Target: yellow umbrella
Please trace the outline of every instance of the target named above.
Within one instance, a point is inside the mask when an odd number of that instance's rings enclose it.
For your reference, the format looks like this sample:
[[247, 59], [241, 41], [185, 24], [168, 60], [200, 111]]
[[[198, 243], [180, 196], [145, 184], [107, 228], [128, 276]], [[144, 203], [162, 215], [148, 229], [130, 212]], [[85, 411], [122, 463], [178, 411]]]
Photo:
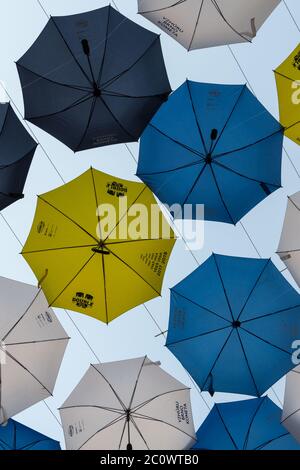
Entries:
[[49, 305], [74, 310], [96, 318], [107, 323], [133, 307], [160, 295], [164, 275], [168, 260], [175, 242], [174, 233], [165, 219], [150, 190], [143, 184], [119, 179], [91, 168], [76, 179], [54, 190], [39, 196], [33, 224], [22, 254], [31, 267], [43, 288]]
[[285, 135], [295, 142], [300, 146], [300, 43], [295, 50], [290, 55], [275, 71], [276, 80], [279, 99], [280, 121], [285, 128]]

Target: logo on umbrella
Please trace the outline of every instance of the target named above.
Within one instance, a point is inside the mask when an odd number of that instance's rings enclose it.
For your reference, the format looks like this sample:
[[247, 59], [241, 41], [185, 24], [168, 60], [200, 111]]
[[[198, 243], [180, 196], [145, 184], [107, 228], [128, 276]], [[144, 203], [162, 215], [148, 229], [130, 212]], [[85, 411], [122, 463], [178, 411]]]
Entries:
[[94, 303], [93, 300], [94, 297], [90, 294], [85, 294], [82, 292], [77, 292], [75, 296], [73, 297], [72, 302], [78, 307], [85, 309], [89, 307], [90, 308], [92, 307]]
[[128, 190], [128, 188], [121, 183], [118, 183], [114, 181], [115, 182], [107, 183], [107, 193], [112, 196], [123, 197], [127, 194]]

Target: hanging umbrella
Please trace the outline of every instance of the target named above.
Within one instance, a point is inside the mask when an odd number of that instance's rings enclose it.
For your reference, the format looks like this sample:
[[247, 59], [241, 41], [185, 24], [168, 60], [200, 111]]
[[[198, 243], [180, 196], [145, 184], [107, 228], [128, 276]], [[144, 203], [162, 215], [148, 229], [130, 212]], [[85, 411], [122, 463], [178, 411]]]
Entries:
[[108, 450], [179, 449], [189, 449], [195, 441], [195, 435], [190, 400], [190, 391], [187, 387], [160, 368], [158, 364], [150, 361], [147, 357], [102, 364], [91, 365], [82, 379], [60, 409], [67, 450]]
[[[250, 210], [270, 194], [281, 187], [281, 167], [283, 130], [279, 124], [244, 85], [223, 85], [207, 84], [187, 81], [175, 91], [154, 117], [141, 138], [140, 154], [137, 174], [152, 190], [162, 202], [170, 205], [179, 204], [183, 212], [185, 205], [190, 204], [194, 209], [193, 219], [197, 217], [196, 204], [204, 204], [206, 220], [210, 220], [235, 224]], [[178, 217], [177, 209], [174, 218], [186, 217], [184, 213]]]
[[285, 393], [283, 409], [282, 418], [282, 424], [300, 444], [300, 367], [298, 366], [289, 373], [286, 378]]
[[[22, 253], [42, 285], [50, 306], [62, 307], [84, 313], [107, 323], [126, 311], [142, 303], [160, 295], [165, 269], [175, 241], [173, 232], [163, 216], [150, 190], [143, 184], [116, 178], [91, 168], [73, 181], [39, 197], [32, 228]], [[154, 226], [151, 216], [152, 210], [157, 214], [162, 222]], [[141, 218], [135, 214], [141, 210]]]
[[215, 46], [247, 42], [251, 42], [255, 37], [259, 29], [268, 17], [281, 1], [279, 0], [185, 0], [138, 0], [139, 9], [139, 13], [152, 22], [177, 41], [188, 50], [200, 49]]
[[0, 211], [25, 196], [22, 194], [26, 179], [37, 145], [26, 130], [17, 117], [9, 103], [0, 103]]
[[26, 426], [25, 426], [18, 422], [11, 419], [10, 418], [5, 426], [0, 426], [0, 450], [60, 450], [60, 444], [56, 441]]
[[211, 392], [229, 392], [260, 396], [293, 367], [292, 358], [292, 343], [300, 337], [300, 296], [285, 279], [270, 260], [241, 258], [217, 255], [212, 255], [206, 262], [171, 290], [171, 304], [167, 346], [192, 376], [202, 390]]
[[299, 145], [300, 145], [300, 43], [286, 60], [275, 70], [275, 74], [278, 94], [279, 101], [280, 121], [285, 128], [285, 135]]
[[300, 245], [299, 241], [300, 225], [300, 192], [298, 192], [288, 198], [287, 208], [282, 232], [277, 253], [285, 264], [289, 270], [296, 282], [300, 287]]
[[54, 313], [48, 306], [44, 295], [41, 290], [36, 287], [1, 277], [0, 282], [1, 307], [0, 326], [0, 424], [5, 423], [7, 419], [24, 410], [34, 404], [52, 395], [56, 380], [66, 347], [69, 339]]
[[208, 416], [197, 432], [197, 442], [193, 449], [220, 450], [300, 450], [300, 447], [294, 439], [284, 428], [280, 423], [281, 411], [266, 395], [266, 397], [227, 403], [215, 404]]
[[71, 148], [74, 152], [106, 145], [137, 141], [147, 124], [171, 91], [164, 63], [159, 36], [141, 27], [116, 11], [110, 6], [93, 11], [64, 17], [52, 17], [38, 38], [17, 64], [22, 87], [25, 107], [25, 118], [52, 135]]

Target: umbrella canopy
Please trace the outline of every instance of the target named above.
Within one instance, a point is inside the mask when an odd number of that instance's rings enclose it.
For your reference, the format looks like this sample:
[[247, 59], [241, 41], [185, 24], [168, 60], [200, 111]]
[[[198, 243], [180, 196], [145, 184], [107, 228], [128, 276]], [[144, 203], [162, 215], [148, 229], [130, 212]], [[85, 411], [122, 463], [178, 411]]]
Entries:
[[17, 64], [22, 87], [25, 107], [25, 118], [61, 141], [75, 152], [86, 149], [124, 142], [137, 141], [148, 122], [171, 91], [164, 63], [159, 36], [141, 27], [116, 11], [110, 6], [93, 11], [64, 17], [52, 17], [38, 38]]
[[60, 450], [60, 444], [56, 441], [24, 425], [14, 420], [9, 419], [6, 425], [0, 427], [0, 450]]
[[298, 366], [289, 373], [286, 378], [285, 392], [283, 409], [282, 418], [282, 423], [287, 430], [293, 435], [296, 440], [300, 443], [300, 367]]
[[299, 240], [300, 226], [300, 192], [297, 193], [289, 197], [288, 200], [283, 228], [277, 252], [281, 259], [285, 264], [289, 270], [296, 282], [300, 287], [300, 244]]
[[196, 204], [204, 204], [206, 220], [210, 220], [235, 224], [252, 208], [281, 186], [281, 167], [283, 130], [281, 126], [252, 94], [245, 85], [223, 85], [207, 84], [187, 81], [175, 91], [154, 117], [141, 138], [140, 154], [137, 175], [149, 186], [162, 202], [169, 205], [178, 204], [183, 208], [187, 203], [194, 207], [193, 217], [197, 218]]
[[1, 307], [0, 324], [0, 424], [7, 421], [7, 419], [24, 410], [34, 404], [52, 395], [59, 370], [69, 338], [52, 310], [48, 308], [48, 304], [42, 291], [36, 287], [1, 277], [0, 282]]
[[171, 302], [169, 328], [166, 345], [193, 377], [202, 390], [208, 391], [212, 394], [216, 391], [260, 396], [293, 367], [292, 358], [292, 343], [300, 337], [300, 297], [273, 264], [271, 260], [242, 258], [217, 255], [212, 255], [206, 262], [171, 290]]
[[275, 70], [275, 74], [279, 101], [280, 121], [285, 128], [285, 135], [299, 145], [300, 145], [300, 43], [286, 60]]
[[260, 398], [235, 402], [215, 404], [212, 410], [200, 428], [197, 433], [197, 442], [193, 449], [220, 450], [300, 450], [299, 445], [280, 423], [281, 409], [274, 404], [267, 396]]
[[37, 144], [31, 137], [19, 120], [9, 103], [0, 103], [0, 211], [11, 204], [24, 197], [23, 191], [27, 176], [37, 145]]
[[176, 40], [188, 50], [191, 50], [216, 46], [247, 42], [251, 42], [256, 35], [258, 30], [280, 2], [280, 0], [187, 0], [138, 0], [139, 9], [139, 13], [144, 16]]
[[125, 449], [130, 450], [157, 449], [189, 449], [195, 441], [195, 435], [190, 400], [190, 390], [184, 385], [161, 369], [157, 363], [151, 362], [148, 357], [109, 363], [92, 365], [66, 401], [60, 410], [67, 450], [110, 450]]
[[89, 315], [107, 323], [131, 308], [160, 295], [164, 274], [175, 240], [173, 232], [163, 216], [150, 190], [143, 184], [120, 179], [91, 168], [73, 181], [39, 197], [32, 228], [22, 253], [42, 285], [50, 306], [63, 307]]

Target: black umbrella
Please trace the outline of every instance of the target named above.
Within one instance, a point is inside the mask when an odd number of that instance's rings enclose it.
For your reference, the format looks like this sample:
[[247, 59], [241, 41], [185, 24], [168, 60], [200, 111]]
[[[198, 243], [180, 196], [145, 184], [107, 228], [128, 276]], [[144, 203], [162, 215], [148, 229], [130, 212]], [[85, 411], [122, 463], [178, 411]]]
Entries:
[[22, 86], [25, 106], [25, 118], [60, 140], [75, 152], [86, 149], [125, 142], [137, 141], [146, 126], [162, 103], [166, 100], [171, 90], [164, 63], [159, 36], [145, 29], [123, 16], [110, 6], [89, 12], [63, 17], [52, 17], [38, 38], [31, 47], [17, 63], [18, 70]]
[[22, 194], [26, 179], [37, 145], [26, 130], [17, 117], [9, 103], [0, 104], [0, 211], [19, 199], [24, 198]]

